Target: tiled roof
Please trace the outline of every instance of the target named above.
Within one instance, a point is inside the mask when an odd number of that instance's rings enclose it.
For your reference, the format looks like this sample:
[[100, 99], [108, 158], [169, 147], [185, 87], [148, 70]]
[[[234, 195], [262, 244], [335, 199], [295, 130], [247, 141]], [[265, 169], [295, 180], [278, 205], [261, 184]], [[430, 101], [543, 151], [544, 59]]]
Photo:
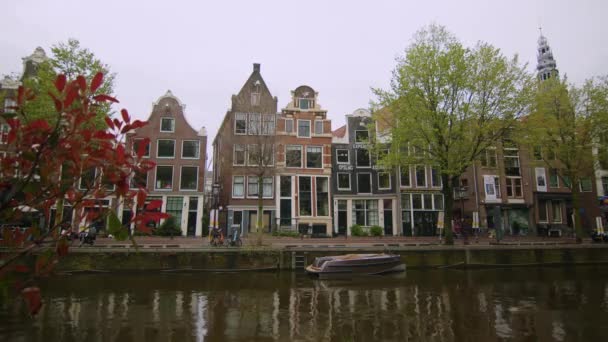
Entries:
[[346, 132], [346, 125], [343, 125], [343, 126], [333, 131], [332, 134], [333, 137], [343, 138], [345, 136]]

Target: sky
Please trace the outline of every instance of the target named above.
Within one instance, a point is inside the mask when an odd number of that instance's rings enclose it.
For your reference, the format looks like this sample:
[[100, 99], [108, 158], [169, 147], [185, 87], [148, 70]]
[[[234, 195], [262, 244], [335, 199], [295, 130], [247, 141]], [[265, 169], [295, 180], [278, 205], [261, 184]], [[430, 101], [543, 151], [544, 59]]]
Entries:
[[607, 0], [522, 0], [498, 1], [486, 0], [366, 1], [319, 0], [297, 1], [286, 0], [156, 1], [19, 0], [3, 3], [0, 25], [0, 75], [22, 72], [22, 57], [29, 56], [38, 45], [49, 53], [52, 45], [76, 38], [117, 74], [115, 93], [120, 102], [120, 108], [127, 108], [133, 117], [145, 120], [151, 112], [152, 104], [169, 89], [186, 105], [186, 118], [196, 131], [205, 125], [209, 135], [208, 151], [223, 117], [229, 108], [232, 95], [238, 92], [251, 73], [253, 63], [261, 63], [261, 73], [273, 95], [279, 98], [279, 111], [290, 99], [290, 91], [301, 85], [309, 85], [318, 92], [318, 103], [327, 110], [334, 130], [344, 124], [344, 116], [359, 108], [367, 108], [374, 98], [371, 88], [388, 88], [396, 57], [403, 55], [415, 32], [432, 23], [443, 25], [468, 47], [482, 40], [498, 47], [507, 57], [517, 54], [532, 72], [536, 64], [536, 49], [540, 26], [553, 51], [560, 73], [576, 84], [590, 77], [608, 74], [608, 27], [605, 23], [608, 6]]

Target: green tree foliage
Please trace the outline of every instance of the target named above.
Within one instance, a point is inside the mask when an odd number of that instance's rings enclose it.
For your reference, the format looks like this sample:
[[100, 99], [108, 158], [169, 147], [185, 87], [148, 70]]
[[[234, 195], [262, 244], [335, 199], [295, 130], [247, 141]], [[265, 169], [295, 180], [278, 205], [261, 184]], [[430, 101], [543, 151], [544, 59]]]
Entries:
[[405, 56], [398, 58], [389, 90], [374, 89], [378, 99], [375, 105], [379, 110], [373, 115], [382, 135], [376, 139], [376, 150], [385, 148], [386, 143], [390, 144], [390, 152], [382, 155], [380, 162], [386, 166], [430, 165], [441, 174], [445, 204], [445, 229], [446, 243], [453, 243], [451, 224], [453, 205], [453, 186], [468, 167], [472, 166], [483, 150], [493, 146], [515, 123], [520, 116], [528, 111], [532, 78], [518, 61], [517, 56], [508, 59], [495, 47], [481, 42], [471, 48], [467, 48], [442, 26], [432, 25], [416, 32], [412, 44], [405, 50]]
[[[540, 159], [542, 164], [550, 170], [554, 169], [559, 170], [558, 175], [562, 183], [571, 190], [575, 220], [575, 229], [578, 239], [583, 237], [583, 229], [580, 214], [580, 198], [581, 182], [588, 184], [592, 181], [595, 163], [604, 161], [606, 155], [606, 134], [608, 126], [608, 78], [604, 77], [588, 80], [580, 87], [569, 83], [565, 80], [554, 78], [543, 81], [539, 81], [533, 108], [529, 116], [524, 119], [520, 136], [521, 143], [535, 148], [535, 159]], [[598, 152], [596, 158], [593, 153], [594, 150]]]
[[[82, 75], [89, 83], [99, 71], [105, 75], [103, 82], [95, 94], [105, 94], [113, 96], [114, 90], [115, 74], [111, 72], [109, 66], [97, 58], [89, 49], [81, 47], [80, 42], [75, 39], [70, 39], [65, 43], [61, 42], [51, 47], [51, 57], [37, 66], [36, 76], [23, 78], [24, 86], [38, 95], [35, 100], [28, 103], [24, 109], [29, 116], [28, 120], [41, 119], [53, 120], [55, 113], [53, 100], [45, 94], [55, 90], [54, 82], [58, 74], [64, 74], [68, 81], [75, 80], [77, 76]], [[103, 103], [97, 111], [97, 115], [92, 121], [98, 129], [105, 127], [104, 119], [105, 115], [111, 116], [111, 104]]]
[[160, 226], [160, 227], [154, 230], [154, 235], [165, 236], [169, 236], [171, 237], [176, 236], [180, 236], [182, 235], [182, 231], [178, 224], [177, 219], [173, 216], [171, 216], [165, 220]]

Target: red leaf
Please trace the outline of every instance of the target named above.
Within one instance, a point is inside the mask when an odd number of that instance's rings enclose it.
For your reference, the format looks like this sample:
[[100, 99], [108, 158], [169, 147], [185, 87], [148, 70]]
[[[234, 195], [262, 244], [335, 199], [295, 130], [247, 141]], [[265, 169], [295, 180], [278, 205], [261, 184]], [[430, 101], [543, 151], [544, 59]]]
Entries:
[[25, 90], [23, 86], [19, 86], [18, 91], [17, 103], [21, 106], [23, 104], [24, 94]]
[[144, 223], [143, 221], [136, 225], [137, 230], [143, 233], [149, 234], [153, 233], [152, 232], [151, 228], [146, 226], [145, 221]]
[[53, 100], [55, 105], [56, 109], [58, 112], [62, 110], [62, 104], [59, 100], [53, 93], [49, 91], [48, 94]]
[[146, 207], [146, 210], [153, 210], [161, 208], [162, 204], [162, 200], [153, 200], [148, 203]]
[[113, 97], [104, 94], [100, 94], [93, 97], [94, 100], [100, 102], [108, 102], [119, 103], [119, 101]]
[[146, 121], [135, 120], [132, 124], [131, 122], [131, 129], [135, 129], [143, 127], [148, 124], [147, 123]]
[[146, 147], [149, 145], [150, 141], [150, 139], [146, 137], [147, 138], [142, 139], [139, 144], [136, 153], [137, 153], [137, 157], [140, 159], [143, 157], [146, 151]]
[[21, 294], [28, 307], [29, 313], [32, 315], [36, 315], [39, 311], [42, 306], [42, 303], [40, 289], [37, 287], [28, 287], [21, 290]]
[[115, 126], [112, 120], [107, 116], [105, 116], [104, 119], [106, 122], [109, 128], [111, 128], [113, 131], [115, 128]]
[[104, 131], [96, 131], [93, 136], [96, 138], [101, 139], [106, 139], [110, 140], [115, 138], [115, 135]]
[[116, 126], [119, 130], [122, 126], [122, 121], [121, 123], [118, 119], [114, 118], [113, 121], [115, 125], [115, 128]]
[[76, 80], [80, 89], [83, 91], [85, 91], [87, 87], [86, 82], [85, 76], [79, 75]]
[[27, 129], [45, 131], [50, 130], [51, 128], [47, 121], [43, 119], [39, 119], [30, 123], [27, 127]]
[[93, 93], [97, 90], [102, 83], [103, 81], [103, 74], [102, 72], [98, 72], [94, 77], [91, 83], [90, 87], [90, 91]]
[[130, 121], [130, 117], [127, 110], [126, 109], [122, 109], [121, 112], [122, 117], [124, 122], [127, 123], [131, 122]]
[[63, 74], [59, 74], [61, 75], [58, 75], [55, 81], [55, 86], [57, 90], [61, 92], [64, 90], [66, 83], [66, 76]]
[[71, 105], [78, 94], [78, 88], [72, 84], [69, 90], [68, 91], [66, 98], [64, 100], [64, 107], [68, 107]]
[[121, 130], [121, 134], [127, 133], [128, 132], [131, 130], [131, 126], [130, 124], [126, 124]]
[[140, 189], [137, 194], [137, 202], [138, 206], [143, 207], [143, 206], [145, 202], [146, 196], [147, 198], [147, 194], [144, 189]]
[[119, 164], [123, 164], [125, 160], [125, 154], [124, 145], [120, 144], [116, 147], [117, 161]]

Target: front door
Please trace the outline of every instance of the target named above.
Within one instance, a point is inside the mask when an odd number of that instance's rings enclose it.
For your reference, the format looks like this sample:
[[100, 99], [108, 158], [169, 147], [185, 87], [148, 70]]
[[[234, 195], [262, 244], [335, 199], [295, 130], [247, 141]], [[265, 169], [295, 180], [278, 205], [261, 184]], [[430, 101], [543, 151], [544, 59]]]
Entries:
[[384, 213], [384, 235], [387, 236], [392, 236], [393, 234], [393, 227], [392, 210], [386, 210], [385, 208]]
[[337, 224], [338, 228], [338, 235], [346, 235], [347, 233], [347, 201], [343, 200], [339, 200], [337, 201], [338, 207], [338, 220]]
[[187, 236], [195, 236], [196, 226], [197, 212], [188, 212], [187, 231]]

